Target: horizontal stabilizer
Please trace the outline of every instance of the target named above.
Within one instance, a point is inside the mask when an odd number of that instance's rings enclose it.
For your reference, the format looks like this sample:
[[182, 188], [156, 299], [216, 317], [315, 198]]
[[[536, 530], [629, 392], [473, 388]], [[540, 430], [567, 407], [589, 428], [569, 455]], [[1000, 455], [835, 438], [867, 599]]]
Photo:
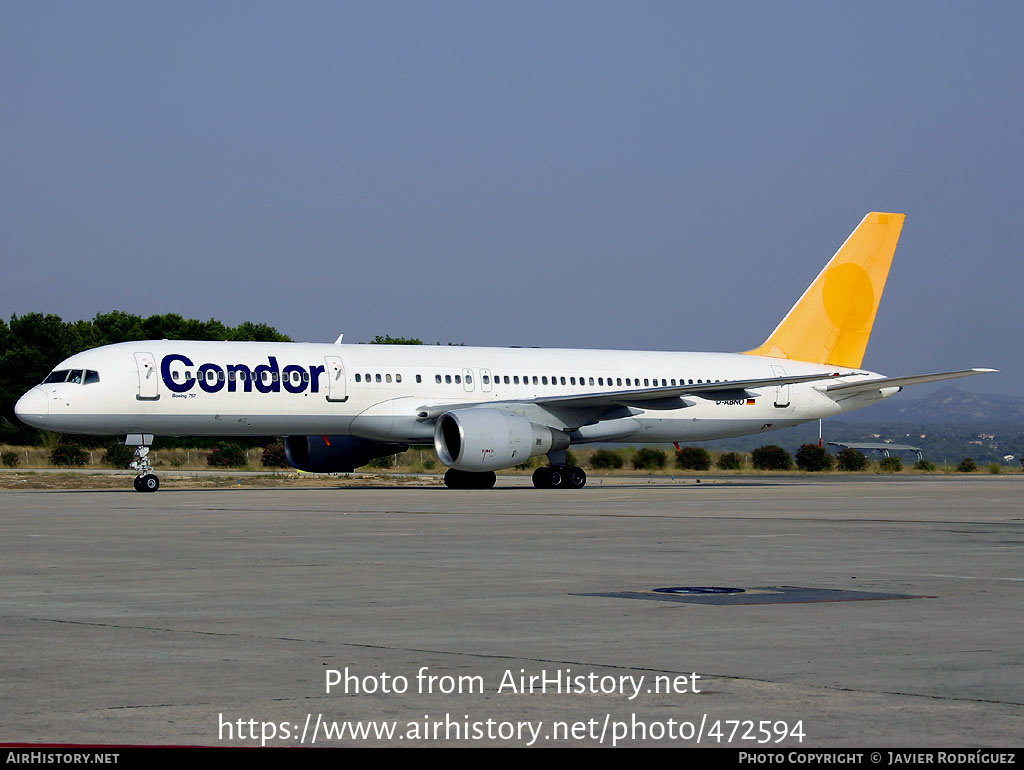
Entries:
[[928, 383], [981, 374], [998, 372], [998, 370], [986, 368], [973, 368], [973, 369], [939, 373], [893, 377], [889, 377], [849, 383], [836, 383], [820, 388], [829, 393], [840, 392], [850, 394], [885, 388]]

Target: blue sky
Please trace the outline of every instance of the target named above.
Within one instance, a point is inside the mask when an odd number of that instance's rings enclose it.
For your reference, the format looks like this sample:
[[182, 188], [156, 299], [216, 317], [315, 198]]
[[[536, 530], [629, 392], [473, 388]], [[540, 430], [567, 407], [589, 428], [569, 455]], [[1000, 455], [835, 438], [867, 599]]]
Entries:
[[517, 3], [8, 2], [0, 6], [0, 255], [0, 313], [54, 312], [69, 320], [112, 310], [265, 321], [301, 341], [366, 340], [380, 333], [475, 344], [739, 351], [760, 343], [868, 210], [899, 211], [909, 214], [864, 365], [891, 374], [992, 365], [1005, 373], [962, 383], [966, 389], [1023, 394], [1020, 237], [1024, 72], [1019, 50], [1024, 8], [1020, 3], [567, 2]]

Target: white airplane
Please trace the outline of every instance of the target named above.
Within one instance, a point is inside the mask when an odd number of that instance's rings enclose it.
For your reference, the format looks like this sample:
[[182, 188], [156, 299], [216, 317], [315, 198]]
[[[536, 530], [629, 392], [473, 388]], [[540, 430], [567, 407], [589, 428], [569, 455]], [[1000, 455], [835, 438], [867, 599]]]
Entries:
[[496, 471], [546, 454], [551, 465], [536, 469], [532, 480], [538, 488], [583, 488], [587, 474], [566, 462], [567, 447], [590, 442], [690, 442], [776, 430], [870, 405], [901, 390], [903, 386], [996, 371], [976, 369], [889, 378], [860, 368], [905, 214], [869, 212], [761, 347], [742, 353], [709, 353], [434, 346], [342, 345], [302, 343], [216, 342], [166, 340], [119, 343], [72, 355], [18, 401], [15, 414], [31, 426], [60, 432], [126, 436], [126, 444], [135, 446], [136, 490], [153, 492], [160, 486], [147, 456], [154, 435], [203, 436], [283, 435], [288, 459], [298, 469], [316, 472], [351, 471], [375, 458], [406, 450], [409, 444], [432, 442], [447, 471], [444, 481], [449, 488], [491, 488]]

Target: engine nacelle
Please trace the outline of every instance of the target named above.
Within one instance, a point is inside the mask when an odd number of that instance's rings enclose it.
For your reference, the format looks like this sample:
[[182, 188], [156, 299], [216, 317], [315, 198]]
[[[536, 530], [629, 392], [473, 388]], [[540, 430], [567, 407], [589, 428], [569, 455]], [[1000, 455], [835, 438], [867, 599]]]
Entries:
[[289, 436], [284, 439], [284, 447], [287, 460], [294, 467], [300, 470], [317, 473], [350, 472], [374, 459], [403, 452], [409, 448], [407, 444], [380, 442], [353, 436]]
[[480, 472], [510, 467], [525, 462], [531, 457], [566, 448], [570, 442], [566, 434], [548, 427], [531, 423], [525, 416], [489, 408], [472, 408], [450, 411], [439, 417], [435, 425], [434, 442], [437, 454], [442, 463], [458, 470]]

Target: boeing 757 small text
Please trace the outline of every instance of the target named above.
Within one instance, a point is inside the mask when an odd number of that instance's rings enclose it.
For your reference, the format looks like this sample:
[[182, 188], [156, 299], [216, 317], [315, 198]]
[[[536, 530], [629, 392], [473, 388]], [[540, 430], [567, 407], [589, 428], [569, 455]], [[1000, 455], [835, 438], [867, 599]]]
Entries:
[[148, 457], [154, 435], [282, 435], [291, 465], [312, 472], [348, 472], [374, 459], [406, 450], [410, 444], [433, 442], [449, 488], [491, 488], [496, 471], [545, 454], [551, 464], [537, 469], [532, 479], [538, 488], [583, 488], [587, 474], [566, 462], [566, 448], [588, 442], [690, 442], [770, 431], [868, 406], [900, 391], [903, 386], [996, 371], [980, 369], [891, 377], [860, 369], [905, 215], [869, 212], [762, 345], [740, 354], [598, 350], [366, 345], [244, 342], [146, 341], [105, 346], [71, 356], [17, 402], [16, 415], [29, 425], [60, 432], [124, 436], [135, 448], [136, 490], [153, 492], [160, 486]]

